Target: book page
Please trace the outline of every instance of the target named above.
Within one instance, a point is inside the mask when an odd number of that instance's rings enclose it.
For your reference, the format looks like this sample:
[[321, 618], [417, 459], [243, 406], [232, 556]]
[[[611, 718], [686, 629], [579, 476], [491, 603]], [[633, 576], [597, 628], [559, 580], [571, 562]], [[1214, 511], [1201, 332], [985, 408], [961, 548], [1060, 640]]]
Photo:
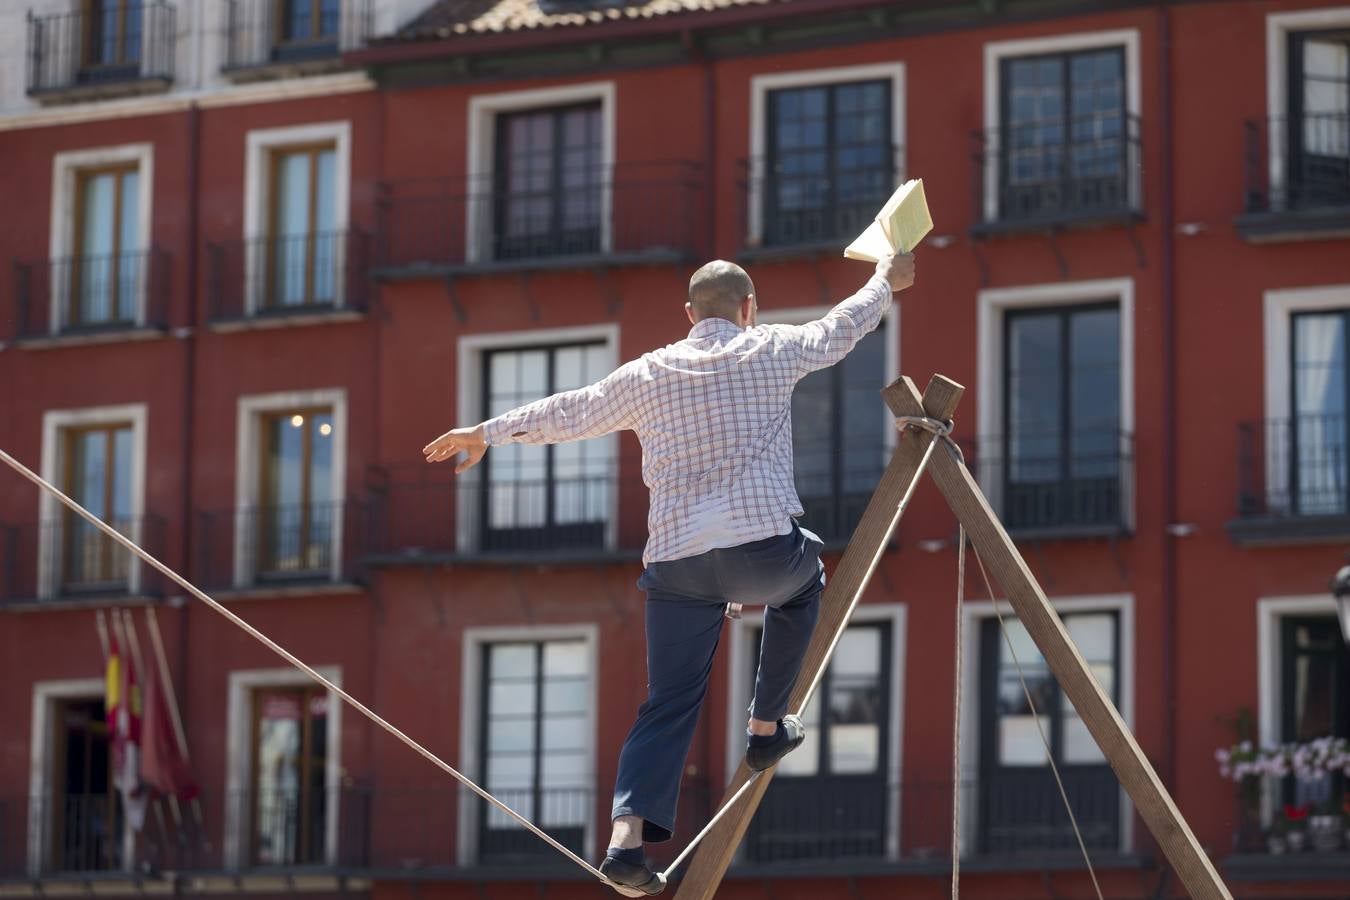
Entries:
[[881, 258], [893, 252], [891, 243], [885, 232], [881, 223], [874, 220], [864, 232], [845, 249], [844, 254], [846, 258], [875, 263]]
[[911, 252], [932, 228], [933, 224], [928, 209], [921, 179], [912, 179], [899, 187], [886, 202], [872, 224], [844, 250], [845, 258], [875, 262], [885, 255], [896, 252]]

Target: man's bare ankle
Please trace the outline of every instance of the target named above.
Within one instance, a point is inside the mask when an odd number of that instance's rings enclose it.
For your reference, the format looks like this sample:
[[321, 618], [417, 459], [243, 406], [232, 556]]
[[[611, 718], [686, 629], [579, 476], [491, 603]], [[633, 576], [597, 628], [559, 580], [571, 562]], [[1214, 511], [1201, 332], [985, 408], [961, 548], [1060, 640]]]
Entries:
[[609, 846], [624, 849], [631, 849], [641, 847], [643, 843], [642, 837], [643, 821], [640, 816], [621, 816], [613, 820], [613, 829]]
[[749, 718], [748, 729], [751, 734], [758, 736], [771, 736], [775, 734], [777, 730], [777, 721], [768, 721], [751, 718]]

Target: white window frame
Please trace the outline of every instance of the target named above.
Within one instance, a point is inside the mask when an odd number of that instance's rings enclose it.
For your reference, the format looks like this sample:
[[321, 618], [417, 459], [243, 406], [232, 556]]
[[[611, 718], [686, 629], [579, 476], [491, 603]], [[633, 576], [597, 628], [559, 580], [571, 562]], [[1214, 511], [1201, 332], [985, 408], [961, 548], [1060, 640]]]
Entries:
[[254, 544], [249, 539], [248, 516], [258, 508], [260, 489], [263, 415], [301, 408], [330, 407], [336, 439], [332, 452], [330, 496], [334, 509], [330, 556], [330, 582], [337, 583], [341, 580], [344, 521], [343, 508], [345, 501], [348, 424], [347, 393], [345, 388], [297, 391], [244, 396], [237, 401], [236, 494], [234, 521], [233, 581], [236, 590], [251, 586], [257, 575]]
[[[890, 700], [887, 713], [889, 717], [888, 752], [884, 765], [887, 782], [887, 821], [889, 825], [885, 838], [885, 858], [892, 861], [900, 858], [902, 794], [904, 789], [903, 770], [905, 664], [907, 653], [907, 605], [903, 602], [865, 602], [858, 605], [849, 623], [889, 623], [891, 627], [890, 644]], [[748, 712], [741, 699], [752, 696], [754, 684], [748, 666], [754, 654], [751, 633], [764, 625], [764, 610], [747, 610], [740, 619], [729, 620], [727, 638], [730, 645], [725, 726], [726, 732], [725, 772], [733, 773], [744, 757], [746, 746], [745, 735]]]
[[[881, 398], [881, 390], [896, 380], [900, 374], [900, 346], [901, 316], [900, 297], [896, 296], [890, 309], [885, 312], [878, 329], [882, 331], [886, 342], [883, 373], [884, 383], [878, 386], [878, 415], [882, 418], [884, 439], [881, 465], [883, 469], [888, 465], [898, 437], [894, 416]], [[768, 310], [758, 309], [757, 322], [761, 324], [778, 324], [799, 325], [819, 319], [828, 313], [833, 307], [824, 304], [806, 307], [776, 308]]]
[[[483, 383], [482, 355], [487, 351], [542, 346], [552, 346], [598, 340], [604, 341], [606, 375], [618, 367], [619, 327], [616, 323], [562, 328], [524, 330], [460, 336], [457, 343], [458, 422], [481, 422], [487, 417], [482, 403]], [[456, 504], [456, 548], [460, 554], [470, 555], [478, 551], [481, 537], [476, 531], [478, 506], [473, 502], [460, 502], [464, 497], [477, 498], [484, 470], [475, 468], [455, 478], [459, 489]], [[610, 506], [606, 513], [605, 549], [614, 550], [617, 546], [619, 512], [618, 451], [618, 434], [611, 434], [589, 440], [605, 449], [607, 458], [614, 461], [615, 469], [611, 473]]]
[[897, 156], [897, 186], [905, 181], [907, 171], [905, 139], [905, 62], [891, 62], [753, 75], [750, 86], [750, 166], [747, 193], [747, 225], [746, 246], [753, 248], [761, 246], [763, 238], [763, 190], [768, 138], [768, 93], [774, 90], [824, 86], [866, 80], [889, 80], [891, 84], [891, 144]]
[[[246, 158], [243, 238], [245, 242], [244, 263], [244, 314], [251, 317], [263, 304], [266, 287], [260, 273], [265, 257], [260, 254], [261, 242], [270, 236], [272, 196], [272, 157], [274, 153], [298, 146], [325, 143], [334, 144], [334, 231], [347, 233], [350, 219], [351, 149], [351, 121], [343, 120], [284, 127], [252, 130], [246, 133]], [[336, 269], [334, 307], [340, 309], [346, 305], [346, 243], [339, 239], [333, 263]]]
[[[29, 804], [27, 820], [27, 875], [34, 879], [41, 876], [44, 863], [51, 849], [51, 810], [33, 805], [37, 802], [45, 804], [51, 800], [58, 774], [53, 737], [55, 705], [60, 700], [104, 698], [105, 686], [103, 678], [86, 678], [43, 681], [34, 682], [32, 691], [29, 763]], [[124, 850], [134, 837], [128, 822], [124, 821], [123, 838]], [[124, 853], [128, 871], [132, 866], [132, 857]]]
[[[1000, 78], [1002, 61], [1010, 58], [1114, 47], [1124, 47], [1125, 83], [1125, 116], [1141, 116], [1142, 104], [1139, 30], [1134, 28], [1122, 29], [1071, 33], [1032, 38], [988, 42], [984, 44], [984, 132], [986, 136], [999, 134], [1002, 92]], [[999, 147], [986, 147], [984, 173], [984, 221], [997, 222], [999, 215]], [[1136, 173], [1129, 173], [1129, 207], [1135, 209], [1142, 207], [1142, 178]], [[1127, 121], [1126, 140], [1130, 138]]]
[[52, 203], [50, 222], [48, 267], [49, 285], [49, 334], [58, 335], [64, 327], [69, 313], [71, 285], [69, 280], [71, 269], [67, 264], [56, 268], [58, 261], [69, 260], [79, 240], [74, 232], [80, 216], [79, 176], [86, 170], [134, 162], [138, 171], [138, 216], [137, 237], [139, 254], [135, 322], [138, 327], [144, 327], [147, 314], [147, 281], [152, 239], [154, 160], [153, 144], [134, 143], [56, 153], [53, 158]]
[[[1292, 368], [1291, 347], [1292, 317], [1297, 313], [1350, 309], [1350, 284], [1269, 290], [1263, 293], [1265, 382], [1265, 418], [1275, 420], [1289, 420], [1294, 415], [1291, 406]], [[1289, 468], [1281, 465], [1280, 454], [1266, 453], [1264, 474], [1267, 496], [1288, 496]]]
[[469, 99], [467, 117], [467, 167], [465, 185], [465, 259], [470, 264], [492, 263], [490, 236], [494, 227], [493, 204], [480, 199], [485, 187], [493, 184], [497, 119], [500, 114], [552, 108], [598, 100], [601, 105], [601, 230], [600, 253], [609, 253], [612, 247], [612, 207], [616, 136], [616, 82], [598, 81], [563, 86], [472, 95]]
[[[132, 452], [130, 493], [132, 526], [127, 537], [139, 545], [142, 541], [145, 510], [145, 499], [148, 411], [146, 403], [45, 411], [43, 417], [43, 437], [40, 464], [42, 478], [60, 486], [66, 462], [65, 434], [68, 429], [128, 422], [132, 425]], [[58, 596], [61, 587], [57, 564], [60, 547], [58, 523], [65, 508], [53, 495], [44, 491], [39, 494], [38, 600], [51, 600]], [[140, 591], [143, 575], [142, 564], [137, 560], [131, 560], [128, 572], [128, 594], [134, 596]]]
[[[1350, 5], [1286, 13], [1274, 13], [1266, 15], [1267, 111], [1269, 116], [1282, 120], [1288, 115], [1288, 36], [1294, 32], [1350, 28]], [[1284, 157], [1284, 143], [1278, 129], [1271, 128], [1267, 124], [1269, 196], [1283, 202], [1286, 195], [1286, 161]]]
[[[1292, 616], [1323, 615], [1335, 618], [1337, 614], [1335, 602], [1329, 594], [1259, 597], [1256, 607], [1257, 624], [1258, 699], [1257, 740], [1261, 746], [1278, 746], [1284, 743], [1282, 735], [1282, 667], [1283, 663], [1282, 628], [1283, 619]], [[1263, 778], [1261, 785], [1261, 819], [1269, 825], [1278, 806], [1278, 783], [1272, 778]]]
[[[596, 767], [597, 763], [599, 691], [599, 626], [588, 622], [572, 624], [487, 627], [472, 627], [464, 629], [462, 649], [460, 748], [461, 771], [484, 782], [483, 762], [480, 758], [483, 674], [481, 663], [483, 646], [496, 643], [582, 640], [585, 644], [590, 682], [585, 731], [588, 741], [587, 754], [589, 765], [586, 789], [592, 797], [592, 804], [598, 804]], [[478, 817], [482, 802], [462, 791], [457, 811], [456, 861], [459, 866], [473, 865], [478, 859]], [[595, 846], [595, 816], [586, 816], [583, 847]]]
[[[253, 702], [254, 691], [261, 688], [304, 687], [317, 684], [309, 675], [291, 667], [269, 669], [233, 670], [228, 673], [224, 831], [222, 851], [224, 868], [231, 872], [251, 867], [248, 855], [250, 831], [252, 826]], [[341, 785], [342, 715], [343, 703], [336, 693], [329, 691], [326, 731], [325, 790], [330, 801], [336, 801]], [[340, 802], [328, 802], [324, 840], [325, 865], [337, 865]], [[314, 666], [316, 671], [338, 687], [342, 688], [342, 667], [337, 665]]]
[[[1119, 306], [1120, 334], [1120, 430], [1133, 438], [1135, 426], [1134, 346], [1135, 342], [1135, 290], [1133, 278], [1122, 278], [1052, 283], [980, 290], [978, 297], [977, 354], [977, 415], [979, 440], [1004, 434], [1003, 391], [1005, 313], [1014, 310], [1068, 306], [1096, 300], [1116, 301]], [[1133, 532], [1136, 519], [1135, 478], [1122, 478], [1122, 517], [1125, 528]], [[995, 510], [1002, 510], [1002, 469], [992, 472], [980, 466], [984, 482], [980, 485]]]
[[[963, 855], [978, 845], [979, 832], [980, 724], [981, 648], [980, 631], [982, 622], [996, 616], [994, 602], [966, 600], [962, 610], [963, 652], [961, 719], [961, 814]], [[1119, 684], [1119, 713], [1126, 726], [1133, 731], [1135, 724], [1135, 600], [1133, 594], [1107, 594], [1052, 598], [1052, 605], [1058, 614], [1113, 612], [1117, 613], [1118, 641], [1117, 680]], [[1118, 785], [1120, 800], [1119, 822], [1121, 841], [1119, 852], [1128, 855], [1134, 850], [1133, 804], [1123, 786]], [[998, 610], [1005, 619], [1015, 619], [1015, 614], [1005, 596], [998, 600]], [[1055, 797], [1052, 802], [1061, 803], [1060, 797]]]

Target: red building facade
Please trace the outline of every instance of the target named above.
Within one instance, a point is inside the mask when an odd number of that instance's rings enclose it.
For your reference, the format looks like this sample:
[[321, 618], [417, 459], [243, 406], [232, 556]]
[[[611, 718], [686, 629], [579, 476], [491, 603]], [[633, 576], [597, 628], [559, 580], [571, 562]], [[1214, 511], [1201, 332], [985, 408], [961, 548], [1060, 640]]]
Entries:
[[[919, 252], [919, 279], [842, 366], [802, 382], [793, 405], [799, 494], [834, 563], [894, 444], [877, 389], [900, 374], [944, 373], [967, 386], [955, 432], [979, 481], [1236, 896], [1338, 897], [1350, 890], [1350, 834], [1318, 849], [1272, 853], [1290, 827], [1282, 808], [1339, 809], [1346, 779], [1225, 781], [1214, 752], [1245, 738], [1269, 746], [1350, 734], [1350, 660], [1326, 585], [1349, 533], [1345, 334], [1350, 325], [1350, 6], [1308, 2], [1120, 4], [680, 3], [274, 3], [47, 5], [16, 24], [26, 65], [0, 118], [4, 196], [25, 213], [0, 223], [13, 280], [1, 292], [0, 445], [586, 857], [602, 852], [618, 749], [644, 692], [640, 575], [646, 506], [638, 443], [628, 434], [554, 448], [500, 448], [461, 480], [421, 462], [420, 446], [440, 431], [597, 378], [625, 359], [684, 336], [687, 275], [706, 257], [739, 259], [753, 275], [764, 321], [803, 321], [854, 290], [870, 270], [839, 255], [900, 179], [923, 176], [936, 227]], [[151, 571], [129, 563], [17, 477], [0, 478], [0, 713], [13, 724], [0, 744], [0, 882], [5, 892], [332, 893], [499, 897], [592, 895], [584, 875]], [[991, 897], [1089, 896], [1092, 888], [1050, 777], [1036, 723], [1045, 729], [1105, 894], [1126, 897], [1182, 895], [1114, 778], [1015, 622], [1008, 631], [1040, 709], [1032, 716], [983, 585], [966, 586], [961, 771], [951, 771], [956, 524], [934, 491], [921, 487], [824, 682], [809, 744], [783, 764], [719, 897], [939, 896], [950, 864], [951, 793], [960, 790], [965, 893]], [[156, 607], [201, 797], [201, 827], [152, 824], [130, 839], [109, 778], [98, 613], [125, 607], [148, 648], [144, 606]], [[759, 632], [753, 614], [728, 626], [687, 771], [676, 850], [708, 818], [738, 757]]]

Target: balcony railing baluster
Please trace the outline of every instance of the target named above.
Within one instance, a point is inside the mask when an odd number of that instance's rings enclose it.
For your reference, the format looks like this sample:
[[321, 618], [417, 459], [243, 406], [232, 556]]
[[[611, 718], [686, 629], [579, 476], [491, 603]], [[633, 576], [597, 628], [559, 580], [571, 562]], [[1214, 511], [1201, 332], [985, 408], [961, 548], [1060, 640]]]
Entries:
[[317, 6], [303, 5], [293, 10], [282, 0], [227, 0], [223, 72], [235, 80], [325, 71], [342, 67], [341, 54], [364, 46], [371, 36], [373, 8], [370, 0], [320, 0]]
[[167, 324], [167, 308], [171, 291], [168, 254], [158, 249], [108, 255], [94, 255], [15, 263], [15, 288], [18, 311], [15, 339], [23, 340], [93, 335], [146, 328], [163, 329]]
[[27, 92], [38, 99], [55, 103], [168, 89], [173, 80], [177, 33], [175, 7], [159, 0], [148, 0], [142, 3], [130, 3], [107, 16], [101, 12], [102, 4], [86, 4], [82, 11], [28, 17]]
[[591, 263], [615, 260], [664, 262], [686, 258], [694, 252], [694, 200], [698, 182], [697, 166], [681, 162], [655, 162], [589, 168], [563, 175], [570, 188], [537, 192], [506, 189], [494, 175], [472, 175], [464, 182], [447, 178], [408, 179], [380, 185], [380, 267], [383, 275], [393, 277], [428, 269], [502, 269], [565, 266], [576, 261]]
[[357, 229], [259, 237], [248, 240], [210, 244], [207, 251], [209, 319], [217, 324], [342, 312], [363, 313], [368, 303], [369, 236]]

